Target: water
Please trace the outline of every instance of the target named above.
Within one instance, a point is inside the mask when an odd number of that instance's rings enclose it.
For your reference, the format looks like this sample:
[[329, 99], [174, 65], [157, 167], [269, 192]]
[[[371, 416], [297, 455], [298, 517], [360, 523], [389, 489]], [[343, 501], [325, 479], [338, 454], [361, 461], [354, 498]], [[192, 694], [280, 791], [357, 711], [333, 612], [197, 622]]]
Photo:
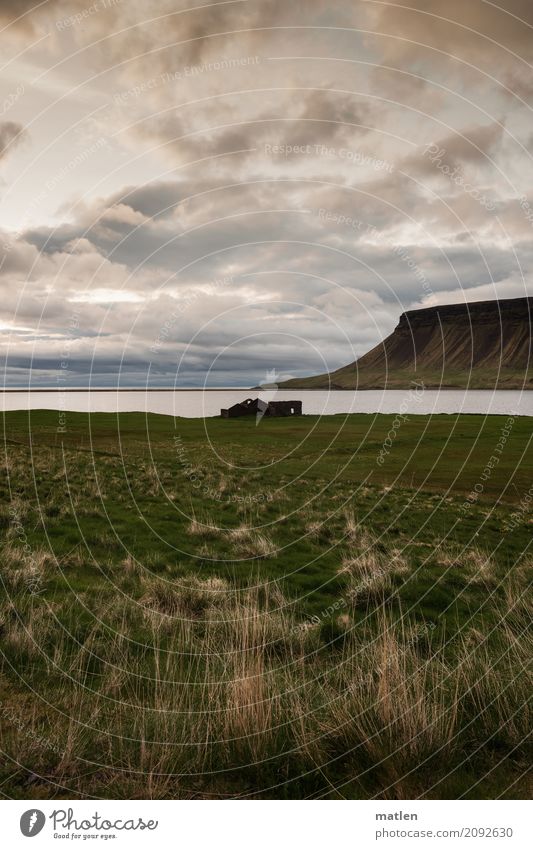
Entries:
[[2, 410], [48, 409], [81, 412], [119, 412], [138, 411], [193, 418], [219, 415], [220, 409], [251, 397], [260, 397], [266, 400], [302, 400], [305, 414], [388, 413], [402, 412], [409, 414], [465, 413], [533, 416], [533, 391], [439, 390], [411, 390], [321, 391], [258, 391], [243, 389], [219, 390], [183, 390], [175, 391], [145, 390], [139, 391], [119, 390], [104, 391], [94, 389], [70, 391], [45, 391], [33, 392], [26, 390], [1, 393]]

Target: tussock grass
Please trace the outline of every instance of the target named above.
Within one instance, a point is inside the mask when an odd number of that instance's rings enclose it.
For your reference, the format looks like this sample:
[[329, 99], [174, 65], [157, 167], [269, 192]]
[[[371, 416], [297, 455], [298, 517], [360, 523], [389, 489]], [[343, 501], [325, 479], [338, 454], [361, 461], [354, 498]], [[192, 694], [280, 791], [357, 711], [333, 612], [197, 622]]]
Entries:
[[378, 549], [379, 542], [374, 534], [369, 531], [368, 527], [361, 525], [357, 518], [352, 512], [346, 511], [344, 515], [345, 522], [343, 535], [347, 544], [352, 550], [356, 550], [360, 552], [372, 552]]
[[349, 529], [349, 554], [343, 560], [338, 573], [348, 578], [346, 593], [348, 597], [354, 603], [365, 601], [378, 601], [394, 590], [395, 579], [409, 574], [410, 568], [406, 558], [398, 551], [386, 551], [383, 546], [367, 531], [362, 531], [357, 527], [353, 527], [352, 533], [349, 520], [346, 525]]
[[192, 536], [203, 539], [210, 539], [215, 538], [223, 533], [223, 529], [218, 527], [212, 519], [208, 517], [200, 519], [193, 515], [193, 516], [187, 528], [187, 532]]
[[497, 578], [494, 561], [490, 554], [475, 547], [472, 547], [467, 550], [455, 552], [451, 551], [439, 556], [439, 561], [442, 566], [449, 568], [463, 575], [469, 583], [479, 586], [493, 586], [497, 584]]
[[277, 549], [275, 545], [267, 535], [256, 530], [248, 525], [244, 524], [229, 532], [230, 541], [237, 555], [246, 558], [263, 558], [275, 556], [277, 553]]
[[[424, 792], [436, 781], [445, 781], [451, 765], [461, 763], [470, 745], [474, 717], [477, 740], [497, 737], [499, 746], [515, 752], [527, 737], [529, 692], [526, 677], [530, 649], [517, 625], [503, 617], [495, 634], [472, 629], [461, 635], [450, 652], [443, 637], [434, 637], [428, 623], [418, 623], [380, 607], [361, 631], [347, 624], [340, 653], [332, 655], [316, 628], [304, 628], [279, 586], [263, 583], [238, 588], [225, 580], [192, 578], [173, 583], [142, 575], [140, 605], [101, 603], [99, 609], [112, 626], [109, 631], [96, 624], [74, 644], [68, 629], [56, 632], [51, 660], [44, 661], [40, 648], [49, 645], [54, 620], [46, 608], [35, 603], [24, 624], [3, 609], [5, 650], [18, 668], [43, 666], [47, 680], [36, 677], [38, 692], [53, 689], [55, 710], [47, 712], [48, 734], [59, 750], [35, 749], [34, 740], [42, 726], [42, 711], [26, 714], [26, 734], [7, 732], [7, 746], [17, 747], [19, 759], [32, 758], [32, 769], [71, 792], [89, 794], [106, 784], [106, 793], [113, 797], [179, 797], [226, 792], [260, 795], [300, 793], [324, 779], [335, 762], [335, 776], [343, 775], [358, 794], [372, 795], [378, 786], [381, 798], [409, 798]], [[87, 767], [95, 759], [105, 767], [95, 778]], [[355, 608], [344, 614], [353, 622]]]

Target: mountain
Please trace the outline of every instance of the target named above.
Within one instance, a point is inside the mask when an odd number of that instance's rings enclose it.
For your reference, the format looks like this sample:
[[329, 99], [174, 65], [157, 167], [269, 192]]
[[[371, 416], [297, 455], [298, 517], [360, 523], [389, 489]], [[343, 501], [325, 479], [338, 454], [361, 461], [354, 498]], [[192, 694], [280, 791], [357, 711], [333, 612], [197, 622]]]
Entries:
[[280, 388], [320, 389], [325, 388], [340, 389], [407, 388], [416, 380], [428, 387], [487, 389], [533, 389], [532, 327], [533, 315], [533, 298], [517, 298], [431, 307], [403, 313], [395, 330], [372, 350], [354, 362], [331, 373], [307, 378], [296, 378], [280, 384]]

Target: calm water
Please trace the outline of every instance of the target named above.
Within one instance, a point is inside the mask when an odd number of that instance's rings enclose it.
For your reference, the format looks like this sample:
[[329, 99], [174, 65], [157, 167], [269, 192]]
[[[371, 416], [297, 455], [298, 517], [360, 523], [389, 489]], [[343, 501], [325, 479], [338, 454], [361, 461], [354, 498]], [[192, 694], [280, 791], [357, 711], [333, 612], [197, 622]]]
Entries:
[[249, 397], [260, 397], [266, 400], [302, 399], [304, 414], [373, 413], [392, 413], [401, 412], [413, 414], [449, 413], [510, 414], [533, 416], [533, 391], [429, 390], [415, 392], [411, 390], [325, 391], [257, 391], [242, 389], [227, 390], [139, 391], [44, 391], [36, 392], [22, 391], [3, 393], [1, 397], [2, 410], [47, 409], [83, 412], [115, 412], [140, 411], [186, 417], [218, 416], [222, 407], [228, 407]]

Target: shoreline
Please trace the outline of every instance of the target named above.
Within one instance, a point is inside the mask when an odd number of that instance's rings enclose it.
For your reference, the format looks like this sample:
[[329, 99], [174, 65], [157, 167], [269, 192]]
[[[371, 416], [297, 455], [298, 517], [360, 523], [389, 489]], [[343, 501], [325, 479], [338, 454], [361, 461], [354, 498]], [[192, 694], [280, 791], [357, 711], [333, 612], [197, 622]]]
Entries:
[[[216, 420], [237, 423], [249, 423], [255, 421], [254, 416], [244, 416], [233, 418], [227, 418], [217, 414], [201, 416], [191, 416], [175, 415], [171, 413], [138, 409], [134, 410], [114, 410], [110, 411], [102, 410], [91, 411], [85, 410], [76, 410], [47, 407], [28, 407], [5, 410], [0, 408], [0, 416], [4, 417], [12, 414], [27, 413], [36, 414], [49, 413], [67, 415], [100, 416], [126, 416], [130, 415], [155, 416], [190, 422], [199, 422], [209, 420]], [[330, 418], [337, 418], [370, 417], [374, 418], [381, 417], [394, 418], [402, 415], [396, 411], [378, 411], [374, 412], [364, 411], [304, 413], [298, 416], [280, 416], [266, 419], [270, 421], [283, 422], [289, 421], [293, 423], [307, 419], [315, 418], [322, 420]], [[498, 412], [438, 411], [438, 412], [409, 413], [406, 420], [421, 419], [432, 419], [440, 417], [469, 417], [474, 416], [485, 419], [497, 417], [504, 418], [533, 418], [533, 414], [506, 411]]]
[[[32, 388], [24, 387], [20, 388], [1, 389], [0, 394], [26, 394], [47, 393], [85, 393], [96, 392], [101, 393], [142, 392], [146, 393], [151, 392], [240, 392], [247, 393], [262, 392], [273, 392], [269, 389], [239, 387], [205, 388], [198, 387], [186, 388], [140, 388], [136, 387], [128, 388], [60, 388], [56, 387], [44, 388]], [[410, 385], [393, 387], [387, 389], [379, 387], [366, 387], [358, 389], [332, 388], [324, 387], [302, 388], [295, 387], [276, 389], [277, 392], [293, 393], [293, 389], [297, 392], [344, 392], [348, 393], [373, 392], [403, 392], [410, 388]], [[437, 386], [425, 385], [425, 391], [492, 392], [528, 392], [533, 391], [533, 386], [524, 386], [499, 388], [487, 387], [478, 387], [474, 388], [455, 386]]]

